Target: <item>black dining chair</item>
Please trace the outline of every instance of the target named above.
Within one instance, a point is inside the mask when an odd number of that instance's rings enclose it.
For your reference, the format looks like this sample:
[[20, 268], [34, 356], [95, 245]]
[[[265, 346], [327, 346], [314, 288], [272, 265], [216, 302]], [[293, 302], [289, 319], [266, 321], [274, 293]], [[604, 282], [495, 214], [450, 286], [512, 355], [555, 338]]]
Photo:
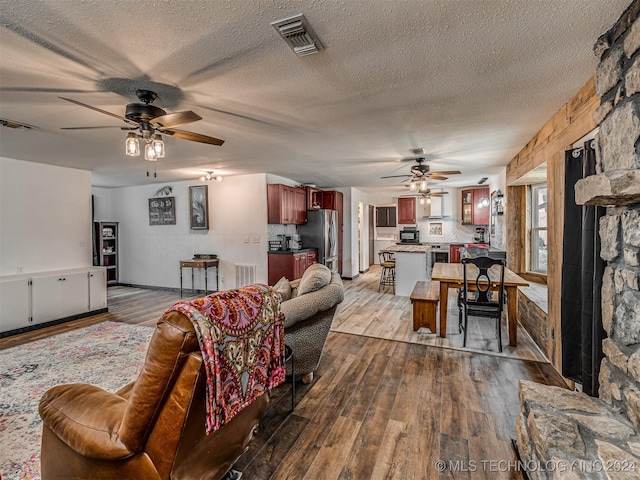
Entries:
[[[482, 256], [473, 258], [465, 258], [461, 260], [463, 267], [463, 286], [460, 293], [464, 323], [464, 335], [463, 346], [466, 347], [468, 330], [468, 320], [470, 316], [477, 317], [492, 318], [496, 320], [496, 330], [499, 351], [502, 352], [501, 321], [504, 303], [504, 279], [506, 263], [505, 259], [496, 259]], [[477, 267], [477, 273], [473, 277], [471, 265]], [[492, 270], [492, 280], [489, 276], [489, 269], [495, 266], [499, 267]], [[489, 295], [492, 288], [497, 291], [497, 295]]]
[[[481, 256], [489, 257], [489, 247], [469, 246], [460, 248], [461, 259], [466, 258], [473, 258]], [[462, 288], [458, 293], [457, 305], [459, 310], [459, 333], [462, 333], [464, 328], [463, 321]]]

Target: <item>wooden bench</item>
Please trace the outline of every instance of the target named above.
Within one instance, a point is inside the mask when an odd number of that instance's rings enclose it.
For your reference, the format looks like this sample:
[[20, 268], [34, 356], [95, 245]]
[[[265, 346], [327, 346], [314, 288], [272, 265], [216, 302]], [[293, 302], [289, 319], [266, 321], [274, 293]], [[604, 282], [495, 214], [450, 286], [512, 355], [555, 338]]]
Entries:
[[418, 281], [415, 286], [411, 294], [410, 298], [413, 308], [413, 330], [416, 331], [423, 327], [429, 328], [432, 333], [436, 333], [437, 312], [437, 308], [440, 292], [440, 281]]

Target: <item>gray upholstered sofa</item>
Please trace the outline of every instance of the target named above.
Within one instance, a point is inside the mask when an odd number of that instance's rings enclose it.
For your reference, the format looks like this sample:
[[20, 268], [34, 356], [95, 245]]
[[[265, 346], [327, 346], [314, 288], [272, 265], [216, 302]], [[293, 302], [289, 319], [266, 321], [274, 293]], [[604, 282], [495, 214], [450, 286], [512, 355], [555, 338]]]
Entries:
[[292, 348], [294, 356], [295, 371], [291, 373], [291, 364], [287, 363], [287, 374], [301, 375], [303, 383], [308, 383], [312, 381], [314, 373], [318, 366], [337, 306], [344, 300], [344, 285], [338, 273], [332, 273], [325, 265], [315, 264], [307, 269], [301, 279], [291, 282], [283, 278], [274, 286], [283, 296], [281, 307], [282, 312], [285, 316], [285, 343]]

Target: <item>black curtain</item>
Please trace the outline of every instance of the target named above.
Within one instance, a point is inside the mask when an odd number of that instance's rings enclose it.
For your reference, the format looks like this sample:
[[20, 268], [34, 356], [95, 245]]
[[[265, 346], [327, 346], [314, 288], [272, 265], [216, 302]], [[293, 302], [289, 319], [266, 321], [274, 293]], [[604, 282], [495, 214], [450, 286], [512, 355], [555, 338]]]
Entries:
[[605, 214], [604, 208], [593, 206], [579, 206], [575, 204], [574, 186], [579, 179], [595, 174], [595, 152], [592, 141], [587, 141], [582, 148], [570, 150], [565, 153], [565, 193], [563, 247], [561, 320], [562, 338], [562, 374], [566, 377], [582, 384], [584, 392], [592, 396], [598, 396], [598, 378], [602, 357], [602, 341], [606, 335], [602, 326], [601, 307], [601, 291], [602, 279], [605, 263], [600, 257], [599, 218]]

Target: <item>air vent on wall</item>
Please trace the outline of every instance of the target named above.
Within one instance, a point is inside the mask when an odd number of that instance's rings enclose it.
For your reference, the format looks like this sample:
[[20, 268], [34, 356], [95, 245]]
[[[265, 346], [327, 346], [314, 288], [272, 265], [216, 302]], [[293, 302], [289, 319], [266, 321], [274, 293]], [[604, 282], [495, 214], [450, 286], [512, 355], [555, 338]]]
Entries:
[[322, 44], [317, 36], [310, 26], [304, 15], [300, 14], [294, 16], [279, 20], [271, 23], [274, 27], [298, 56], [303, 56], [315, 53], [324, 48]]
[[30, 125], [19, 123], [21, 122], [16, 122], [11, 120], [0, 118], [0, 125], [13, 129], [26, 130], [34, 129], [35, 127]]

